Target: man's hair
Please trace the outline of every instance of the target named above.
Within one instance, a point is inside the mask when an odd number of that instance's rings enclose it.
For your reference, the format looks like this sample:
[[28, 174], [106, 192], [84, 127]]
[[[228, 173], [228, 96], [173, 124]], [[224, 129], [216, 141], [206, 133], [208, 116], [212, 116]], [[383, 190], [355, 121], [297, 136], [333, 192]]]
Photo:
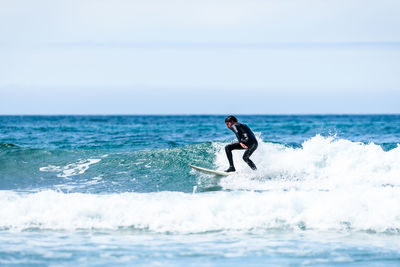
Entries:
[[234, 116], [231, 115], [229, 116], [225, 119], [225, 122], [238, 122], [237, 118]]

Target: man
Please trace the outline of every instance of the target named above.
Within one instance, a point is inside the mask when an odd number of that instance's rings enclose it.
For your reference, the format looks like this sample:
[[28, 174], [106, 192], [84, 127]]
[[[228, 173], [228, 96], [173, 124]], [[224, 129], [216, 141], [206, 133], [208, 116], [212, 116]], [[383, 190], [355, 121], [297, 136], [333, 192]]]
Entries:
[[239, 123], [236, 117], [232, 116], [228, 116], [225, 120], [226, 126], [234, 132], [237, 137], [238, 141], [233, 143], [226, 146], [225, 149], [230, 166], [225, 172], [234, 172], [235, 168], [233, 162], [232, 154], [232, 150], [241, 149], [246, 149], [243, 155], [243, 160], [249, 165], [251, 169], [256, 170], [256, 166], [249, 158], [256, 149], [258, 145], [258, 143], [254, 134], [247, 125]]

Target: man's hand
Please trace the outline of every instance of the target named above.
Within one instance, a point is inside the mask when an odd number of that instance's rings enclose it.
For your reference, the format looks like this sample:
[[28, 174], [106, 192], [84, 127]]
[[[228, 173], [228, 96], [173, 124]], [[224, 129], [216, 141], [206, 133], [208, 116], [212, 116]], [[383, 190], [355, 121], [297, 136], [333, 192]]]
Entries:
[[248, 147], [244, 144], [240, 142], [240, 144], [243, 148], [247, 149]]

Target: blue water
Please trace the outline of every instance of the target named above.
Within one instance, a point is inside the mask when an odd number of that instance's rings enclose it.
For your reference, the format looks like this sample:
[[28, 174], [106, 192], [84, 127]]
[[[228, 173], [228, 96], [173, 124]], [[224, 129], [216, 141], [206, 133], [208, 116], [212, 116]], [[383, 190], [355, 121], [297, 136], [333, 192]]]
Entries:
[[400, 262], [400, 123], [400, 115], [353, 115], [275, 116], [253, 115], [239, 116], [239, 120], [250, 126], [259, 140], [259, 147], [252, 157], [259, 169], [254, 173], [241, 159], [242, 151], [235, 151], [234, 158], [238, 173], [223, 178], [211, 176], [194, 171], [187, 164], [192, 164], [220, 170], [227, 168], [224, 146], [234, 140], [234, 134], [224, 125], [224, 116], [189, 116], [0, 116], [0, 265], [68, 266], [83, 265], [115, 266], [182, 265], [198, 266], [267, 265], [312, 265], [399, 266]]

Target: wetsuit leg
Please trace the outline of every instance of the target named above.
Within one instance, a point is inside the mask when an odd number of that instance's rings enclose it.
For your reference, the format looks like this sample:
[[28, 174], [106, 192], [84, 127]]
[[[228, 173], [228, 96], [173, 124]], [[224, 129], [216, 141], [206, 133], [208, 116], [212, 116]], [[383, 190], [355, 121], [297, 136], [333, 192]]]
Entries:
[[258, 145], [259, 144], [255, 143], [252, 145], [247, 149], [246, 150], [243, 155], [243, 160], [249, 165], [252, 170], [257, 170], [257, 168], [253, 161], [251, 161], [249, 157], [253, 154], [253, 152], [257, 149]]
[[232, 155], [232, 150], [241, 149], [245, 149], [239, 144], [241, 143], [236, 142], [231, 144], [230, 144], [226, 146], [225, 147], [226, 154], [229, 162], [230, 167], [232, 167], [234, 168], [233, 158]]

